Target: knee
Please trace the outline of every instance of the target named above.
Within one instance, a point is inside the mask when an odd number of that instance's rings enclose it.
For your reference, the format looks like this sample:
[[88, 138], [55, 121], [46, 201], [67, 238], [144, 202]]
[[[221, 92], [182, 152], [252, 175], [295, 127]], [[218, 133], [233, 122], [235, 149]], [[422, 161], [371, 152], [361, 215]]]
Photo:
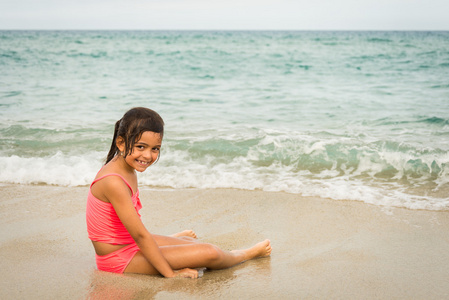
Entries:
[[211, 263], [215, 263], [221, 261], [223, 257], [223, 253], [222, 252], [217, 246], [210, 244], [204, 244], [203, 254], [207, 261]]

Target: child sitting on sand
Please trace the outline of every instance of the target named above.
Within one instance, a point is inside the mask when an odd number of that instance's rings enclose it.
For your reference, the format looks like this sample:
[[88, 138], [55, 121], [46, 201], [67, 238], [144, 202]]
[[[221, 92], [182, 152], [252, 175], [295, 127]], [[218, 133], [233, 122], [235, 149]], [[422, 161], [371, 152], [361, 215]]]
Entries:
[[105, 164], [91, 184], [87, 201], [86, 215], [88, 235], [92, 242], [95, 249], [98, 270], [119, 273], [160, 274], [166, 277], [178, 277], [198, 278], [198, 268], [221, 269], [230, 267], [250, 259], [271, 255], [271, 246], [269, 240], [262, 241], [250, 248], [242, 250], [225, 251], [214, 245], [198, 242], [194, 231], [188, 230], [169, 236], [151, 234], [142, 223], [139, 212], [142, 206], [139, 197], [136, 171], [142, 172], [158, 160], [163, 137], [164, 123], [161, 117], [153, 110], [139, 107], [129, 110], [115, 125], [115, 130], [110, 151]]

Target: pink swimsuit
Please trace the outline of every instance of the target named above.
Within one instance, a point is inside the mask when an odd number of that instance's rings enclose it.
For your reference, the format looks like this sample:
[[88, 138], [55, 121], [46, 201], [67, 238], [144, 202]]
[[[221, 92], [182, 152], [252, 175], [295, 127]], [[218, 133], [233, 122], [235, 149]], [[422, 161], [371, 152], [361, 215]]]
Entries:
[[[109, 254], [102, 256], [96, 255], [96, 263], [99, 270], [117, 273], [123, 273], [125, 269], [134, 256], [139, 250], [137, 245], [117, 215], [111, 203], [104, 202], [95, 197], [89, 188], [89, 192], [87, 200], [86, 215], [88, 237], [93, 241], [117, 245], [128, 245]], [[140, 218], [139, 211], [142, 207], [139, 197], [139, 192], [133, 193], [132, 189], [128, 182], [119, 174], [112, 173], [103, 176], [93, 181], [90, 187], [100, 180], [108, 176], [119, 176], [127, 185], [131, 191], [133, 204]]]

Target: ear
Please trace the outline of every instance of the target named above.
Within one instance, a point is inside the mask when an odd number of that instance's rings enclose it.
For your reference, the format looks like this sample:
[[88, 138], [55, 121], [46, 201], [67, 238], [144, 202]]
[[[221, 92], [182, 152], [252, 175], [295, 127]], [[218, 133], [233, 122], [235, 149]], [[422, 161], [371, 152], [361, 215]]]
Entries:
[[117, 137], [116, 141], [116, 145], [120, 152], [124, 152], [125, 148], [125, 142], [123, 138], [124, 137], [118, 136], [120, 137]]

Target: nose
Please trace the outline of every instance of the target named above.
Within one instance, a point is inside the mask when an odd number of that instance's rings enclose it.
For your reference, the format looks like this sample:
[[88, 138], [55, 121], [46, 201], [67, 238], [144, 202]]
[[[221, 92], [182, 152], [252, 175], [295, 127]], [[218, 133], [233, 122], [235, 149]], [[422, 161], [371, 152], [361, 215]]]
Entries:
[[144, 151], [143, 156], [145, 160], [151, 160], [152, 163], [154, 159], [153, 158], [152, 151], [150, 150], [146, 151]]

